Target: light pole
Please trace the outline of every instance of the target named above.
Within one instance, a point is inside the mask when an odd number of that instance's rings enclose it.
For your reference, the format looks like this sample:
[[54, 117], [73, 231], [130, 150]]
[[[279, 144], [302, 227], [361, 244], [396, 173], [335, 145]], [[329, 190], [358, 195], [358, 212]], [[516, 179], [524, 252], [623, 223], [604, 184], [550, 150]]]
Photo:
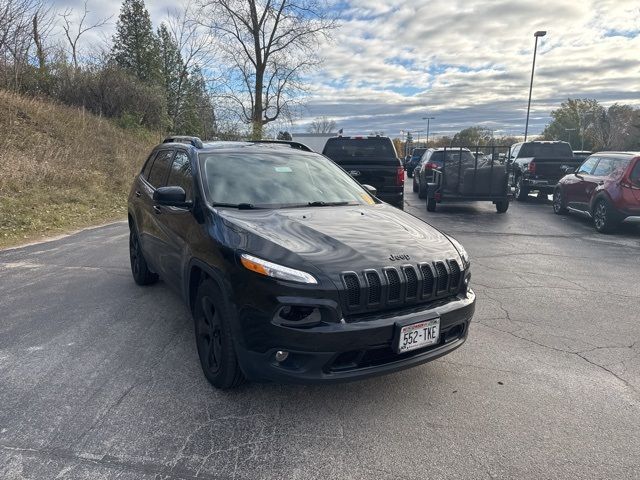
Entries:
[[427, 120], [427, 124], [426, 141], [426, 147], [428, 148], [429, 135], [430, 127], [430, 120], [432, 120], [436, 118], [434, 117], [423, 117], [422, 120]]
[[527, 139], [530, 110], [532, 90], [533, 80], [534, 76], [535, 64], [537, 49], [538, 38], [546, 35], [546, 31], [536, 31], [534, 34], [535, 39], [533, 61], [531, 75], [529, 95], [526, 122], [524, 136], [525, 143]]

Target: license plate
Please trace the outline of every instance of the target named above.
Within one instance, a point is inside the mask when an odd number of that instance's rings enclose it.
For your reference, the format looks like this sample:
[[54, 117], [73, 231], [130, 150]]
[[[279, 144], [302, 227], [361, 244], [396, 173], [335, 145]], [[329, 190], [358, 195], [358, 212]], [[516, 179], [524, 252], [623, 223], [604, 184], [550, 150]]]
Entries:
[[397, 353], [403, 353], [428, 346], [438, 344], [439, 338], [440, 318], [434, 319], [401, 327], [398, 340], [397, 349]]

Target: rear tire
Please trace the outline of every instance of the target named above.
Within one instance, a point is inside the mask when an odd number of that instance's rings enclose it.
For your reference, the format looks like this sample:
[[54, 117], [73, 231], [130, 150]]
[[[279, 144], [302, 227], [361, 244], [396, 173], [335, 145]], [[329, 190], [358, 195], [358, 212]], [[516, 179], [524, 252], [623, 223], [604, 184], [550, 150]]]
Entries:
[[497, 213], [506, 213], [509, 207], [509, 201], [507, 200], [502, 200], [495, 203]]
[[529, 188], [523, 185], [522, 182], [522, 178], [523, 177], [519, 176], [516, 181], [514, 196], [515, 196], [516, 200], [520, 201], [524, 201], [528, 198], [529, 192]]
[[428, 212], [435, 212], [436, 210], [437, 203], [435, 199], [433, 198], [428, 198], [426, 203], [426, 207]]
[[564, 215], [568, 212], [562, 191], [559, 187], [553, 192], [553, 205], [554, 213], [558, 215]]
[[230, 389], [239, 386], [244, 380], [244, 376], [237, 361], [234, 343], [230, 325], [231, 315], [228, 307], [222, 296], [220, 289], [212, 280], [206, 280], [199, 285], [193, 313], [197, 350], [204, 375], [213, 386], [220, 389]]
[[413, 176], [413, 172], [409, 170], [407, 170], [407, 174], [408, 178], [412, 178]]
[[613, 209], [605, 199], [598, 199], [595, 204], [592, 213], [595, 229], [601, 233], [610, 233], [615, 230], [619, 223], [616, 217], [616, 215]]
[[427, 195], [427, 188], [426, 188], [423, 186], [424, 182], [420, 181], [418, 191], [418, 197], [421, 199], [425, 199]]
[[134, 280], [137, 284], [142, 286], [154, 284], [158, 281], [158, 275], [154, 273], [149, 269], [143, 253], [136, 228], [132, 225], [130, 228], [129, 247], [131, 269]]

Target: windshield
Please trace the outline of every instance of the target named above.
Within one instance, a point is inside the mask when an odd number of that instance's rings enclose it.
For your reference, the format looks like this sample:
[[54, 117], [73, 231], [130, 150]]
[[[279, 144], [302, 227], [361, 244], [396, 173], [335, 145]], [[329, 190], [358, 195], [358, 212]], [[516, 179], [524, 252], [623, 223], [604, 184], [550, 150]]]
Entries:
[[421, 158], [426, 150], [426, 148], [416, 148], [415, 150], [414, 148], [412, 155], [412, 159], [416, 159]]
[[362, 205], [375, 203], [372, 197], [356, 182], [347, 174], [332, 162], [317, 154], [281, 152], [253, 152], [231, 153], [220, 152], [200, 155], [203, 172], [203, 177], [209, 203], [248, 208], [277, 208], [289, 206], [320, 206], [340, 204], [349, 205]]
[[[457, 165], [462, 158], [462, 163], [471, 163], [475, 162], [475, 157], [467, 150], [446, 150], [446, 160], [448, 165], [452, 164], [452, 163]], [[428, 161], [435, 164], [442, 166], [445, 158], [445, 151], [435, 151], [431, 156]]]
[[573, 152], [568, 143], [523, 143], [518, 156], [520, 158], [537, 157], [541, 158], [568, 157], [573, 157]]
[[358, 138], [334, 137], [329, 139], [322, 154], [339, 163], [365, 160], [368, 161], [386, 161], [397, 158], [395, 149], [390, 139], [386, 137]]

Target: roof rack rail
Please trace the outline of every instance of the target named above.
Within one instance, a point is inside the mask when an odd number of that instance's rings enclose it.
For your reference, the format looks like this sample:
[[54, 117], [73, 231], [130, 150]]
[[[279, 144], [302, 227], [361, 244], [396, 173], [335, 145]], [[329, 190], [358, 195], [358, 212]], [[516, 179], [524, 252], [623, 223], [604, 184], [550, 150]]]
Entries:
[[262, 144], [266, 144], [285, 145], [291, 148], [300, 150], [308, 152], [314, 152], [311, 148], [306, 145], [299, 142], [282, 140], [249, 140], [250, 143]]
[[171, 136], [164, 139], [162, 143], [180, 143], [189, 144], [199, 149], [203, 148], [203, 143], [200, 138], [192, 136]]

